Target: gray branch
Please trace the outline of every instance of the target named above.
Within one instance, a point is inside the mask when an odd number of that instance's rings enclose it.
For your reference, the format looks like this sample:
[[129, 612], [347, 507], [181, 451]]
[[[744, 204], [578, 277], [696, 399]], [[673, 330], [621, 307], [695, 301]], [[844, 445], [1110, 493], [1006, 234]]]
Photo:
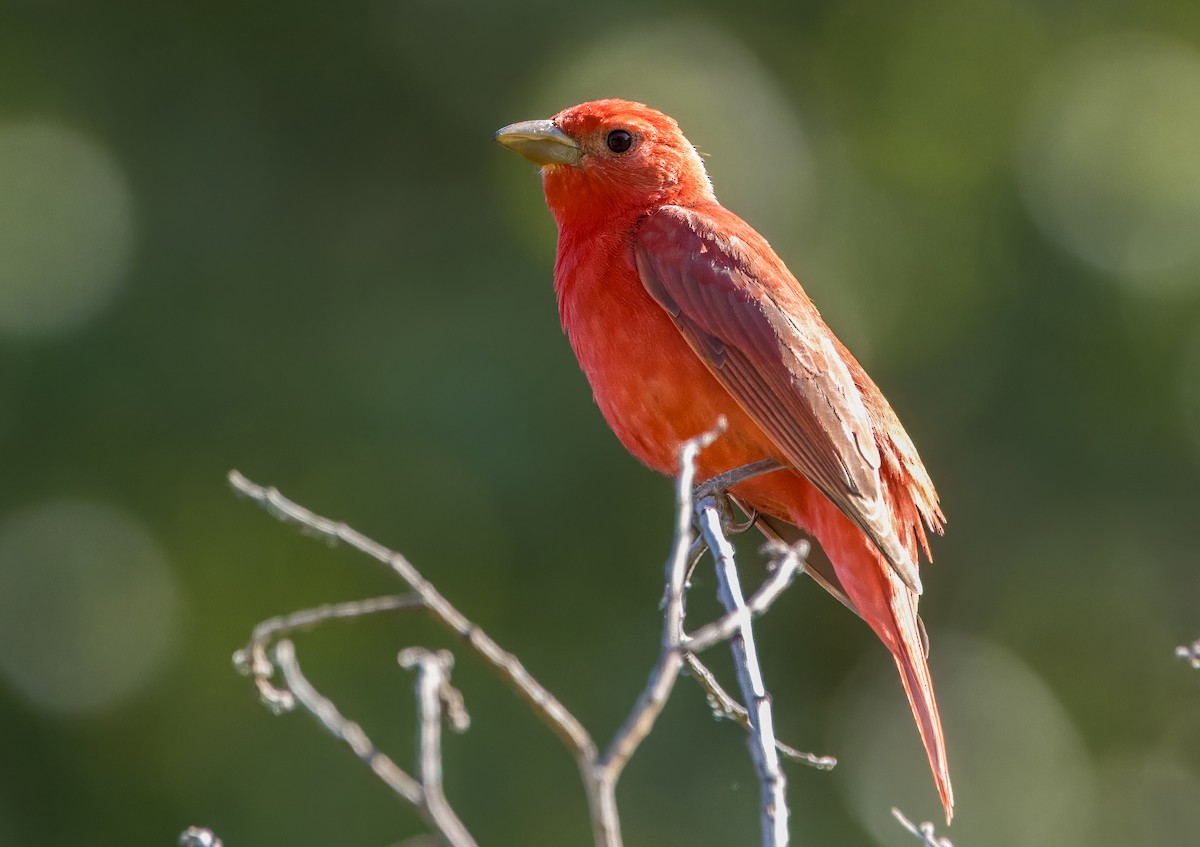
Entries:
[[292, 632], [306, 630], [326, 621], [340, 619], [354, 619], [377, 613], [402, 609], [424, 609], [423, 603], [417, 595], [392, 595], [370, 599], [327, 605], [265, 620], [255, 627], [249, 644], [236, 652], [233, 657], [235, 668], [244, 675], [253, 677], [261, 699], [276, 714], [292, 710], [296, 704], [291, 691], [277, 688], [270, 682], [276, 668], [268, 656], [269, 645], [277, 639]]
[[[766, 552], [773, 555], [771, 575], [744, 606], [746, 613], [753, 617], [757, 617], [767, 610], [784, 590], [790, 586], [795, 576], [803, 570], [805, 557], [809, 550], [807, 542], [802, 542], [794, 547], [768, 545]], [[737, 635], [743, 623], [743, 614], [739, 608], [730, 611], [722, 618], [704, 626], [690, 636], [686, 645], [692, 653], [702, 652]], [[702, 500], [701, 507], [707, 509]], [[722, 533], [720, 540], [725, 540]]]
[[1177, 647], [1175, 651], [1176, 657], [1189, 662], [1193, 668], [1200, 669], [1200, 639], [1191, 644]]
[[[506, 682], [560, 738], [576, 760], [585, 787], [596, 847], [622, 847], [615, 790], [623, 769], [654, 726], [685, 664], [699, 677], [703, 668], [694, 654], [727, 640], [733, 645], [738, 674], [750, 710], [740, 707], [709, 675], [703, 683], [714, 703], [749, 729], [753, 754], [763, 785], [764, 846], [781, 847], [787, 843], [787, 810], [777, 748], [792, 758], [828, 768], [835, 760], [796, 752], [774, 739], [769, 700], [758, 667], [750, 619], [765, 612], [804, 567], [807, 545], [771, 548], [771, 574], [747, 602], [742, 597], [732, 550], [723, 531], [724, 490], [751, 477], [779, 469], [770, 459], [730, 471], [694, 489], [696, 456], [722, 432], [724, 424], [681, 445], [676, 492], [675, 531], [667, 563], [664, 620], [659, 657], [631, 713], [602, 754], [584, 726], [512, 656], [451, 605], [406, 558], [343, 524], [326, 519], [284, 497], [275, 489], [257, 485], [234, 470], [228, 477], [233, 488], [284, 522], [331, 542], [342, 542], [388, 566], [412, 589], [412, 593], [319, 607], [266, 621], [255, 628], [250, 643], [234, 656], [239, 669], [252, 676], [265, 703], [276, 712], [302, 705], [338, 738], [346, 742], [380, 779], [416, 808], [434, 832], [452, 847], [475, 845], [442, 793], [441, 722], [444, 716], [459, 731], [467, 725], [461, 695], [448, 684], [449, 654], [413, 648], [401, 653], [401, 663], [416, 670], [420, 720], [418, 778], [407, 773], [376, 748], [359, 726], [343, 717], [333, 703], [318, 693], [301, 673], [291, 641], [275, 639], [325, 621], [398, 610], [424, 610], [457, 635]], [[713, 551], [726, 615], [689, 635], [684, 627], [688, 573], [706, 549]], [[277, 669], [283, 676], [282, 688], [270, 682]], [[692, 528], [695, 519], [703, 529], [699, 538]]]
[[182, 847], [223, 847], [223, 841], [210, 830], [200, 827], [190, 827], [181, 834], [178, 844]]
[[[704, 665], [694, 653], [689, 653], [685, 658], [685, 664], [689, 673], [705, 691], [710, 706], [715, 717], [731, 719], [747, 730], [751, 729], [749, 714], [748, 710], [734, 699], [720, 684], [711, 670]], [[832, 756], [822, 756], [798, 750], [776, 739], [776, 747], [780, 754], [789, 760], [808, 765], [819, 770], [832, 770], [837, 764], [837, 759]]]
[[789, 842], [786, 778], [781, 769], [775, 740], [771, 702], [761, 670], [751, 624], [752, 615], [744, 600], [736, 567], [734, 548], [725, 537], [722, 528], [722, 512], [715, 495], [707, 495], [697, 506], [701, 530], [713, 555], [716, 565], [720, 599], [730, 617], [734, 618], [731, 644], [738, 681], [750, 716], [750, 752], [760, 779], [762, 843], [765, 847], [785, 847]]
[[913, 824], [898, 808], [893, 807], [890, 812], [906, 830], [918, 838], [922, 840], [924, 847], [954, 847], [950, 839], [936, 836], [934, 824], [930, 822], [923, 822], [918, 825]]
[[424, 810], [428, 815], [432, 828], [446, 838], [453, 847], [474, 847], [475, 843], [451, 807], [443, 792], [441, 738], [441, 728], [443, 713], [449, 719], [453, 728], [459, 732], [465, 731], [470, 723], [461, 694], [449, 684], [449, 672], [453, 665], [453, 657], [447, 650], [433, 651], [420, 648], [408, 648], [399, 654], [401, 667], [417, 669], [417, 696], [420, 715], [419, 746], [419, 763], [420, 783], [424, 792]]
[[[360, 725], [344, 717], [333, 702], [321, 695], [302, 673], [292, 641], [286, 639], [275, 644], [272, 654], [273, 663], [278, 667], [289, 692], [294, 696], [296, 702], [312, 715], [336, 738], [345, 742], [351, 749], [386, 785], [412, 805], [432, 824], [432, 818], [426, 806], [425, 793], [420, 782], [401, 768], [389, 757], [377, 749]], [[473, 840], [464, 843], [474, 845]]]
[[336, 522], [318, 515], [286, 498], [276, 488], [259, 486], [235, 471], [229, 473], [229, 482], [236, 491], [257, 503], [282, 522], [293, 524], [332, 543], [342, 543], [388, 566], [420, 597], [421, 603], [439, 622], [464, 639], [470, 648], [501, 675], [528, 703], [542, 720], [555, 731], [577, 758], [595, 758], [595, 745], [589, 733], [565, 707], [527, 671], [517, 657], [502, 648], [444, 598], [403, 555], [387, 548], [341, 522]]

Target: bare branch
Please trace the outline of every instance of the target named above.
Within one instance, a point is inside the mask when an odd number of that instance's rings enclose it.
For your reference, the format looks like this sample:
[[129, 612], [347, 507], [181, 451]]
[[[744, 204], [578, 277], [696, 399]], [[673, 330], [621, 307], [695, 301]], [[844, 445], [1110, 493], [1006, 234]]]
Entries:
[[[797, 574], [802, 571], [809, 546], [807, 542], [800, 542], [794, 548], [782, 546], [772, 551], [780, 554], [773, 562], [773, 570], [771, 575], [745, 605], [746, 612], [755, 617], [764, 613], [792, 582]], [[742, 623], [739, 611], [735, 610], [724, 617], [706, 625], [695, 632], [685, 642], [688, 650], [694, 653], [703, 652], [716, 644], [730, 639], [737, 633]]]
[[404, 556], [385, 547], [346, 525], [320, 516], [286, 498], [276, 489], [255, 484], [236, 471], [230, 471], [229, 484], [239, 493], [254, 501], [280, 520], [300, 527], [332, 543], [341, 542], [388, 566], [413, 589], [436, 619], [460, 636], [485, 661], [492, 666], [559, 736], [582, 765], [595, 759], [596, 747], [589, 733], [565, 707], [527, 671], [517, 658], [503, 649], [445, 599]]
[[[275, 663], [279, 666], [289, 691], [294, 695], [298, 703], [315, 717], [337, 738], [345, 742], [353, 751], [386, 785], [412, 805], [431, 828], [444, 838], [449, 847], [476, 847], [476, 843], [450, 808], [441, 789], [440, 748], [440, 688], [447, 683], [443, 664], [441, 670], [427, 671], [423, 662], [417, 685], [422, 727], [421, 780], [412, 777], [375, 746], [360, 725], [344, 717], [333, 703], [318, 692], [302, 673], [291, 641], [286, 639], [276, 644], [272, 654]], [[426, 753], [427, 733], [437, 734], [428, 756], [437, 758], [436, 766], [429, 771]], [[427, 711], [427, 685], [433, 685], [432, 718]], [[435, 658], [429, 661], [430, 668], [438, 665]], [[424, 779], [433, 779], [427, 785]]]
[[914, 824], [897, 808], [893, 807], [890, 812], [904, 828], [922, 841], [925, 847], [955, 847], [948, 838], [936, 836], [934, 824], [930, 822], [922, 822], [919, 826]]
[[666, 588], [664, 622], [659, 660], [651, 672], [649, 680], [626, 722], [613, 739], [598, 765], [614, 783], [633, 752], [649, 733], [662, 709], [682, 667], [684, 632], [686, 578], [692, 559], [692, 506], [691, 495], [695, 471], [695, 460], [707, 435], [682, 444], [679, 452], [680, 472], [676, 481], [676, 525], [672, 548], [666, 567]]
[[[693, 486], [696, 457], [725, 428], [723, 419], [716, 429], [682, 444], [679, 453], [679, 473], [676, 480], [676, 526], [670, 555], [667, 562], [664, 625], [659, 658], [637, 703], [595, 768], [597, 787], [605, 809], [615, 796], [615, 785], [626, 763], [654, 726], [691, 651], [705, 649], [719, 642], [744, 634], [750, 616], [765, 611], [790, 583], [802, 566], [807, 545], [775, 550], [777, 556], [771, 578], [758, 591], [750, 604], [731, 611], [721, 620], [701, 628], [692, 638], [683, 631], [688, 576], [705, 549], [721, 550], [713, 543], [718, 540], [728, 547], [718, 524], [716, 536], [706, 531], [703, 538], [693, 539], [693, 515], [700, 515], [705, 503], [716, 499], [709, 495], [698, 508], [695, 503]], [[772, 823], [768, 844], [784, 846], [787, 842], [784, 785], [777, 758], [772, 753], [774, 764], [770, 816]], [[779, 467], [773, 462], [760, 462], [722, 474], [720, 479], [726, 486]], [[774, 735], [768, 730], [768, 738], [760, 742], [774, 746]], [[737, 598], [741, 604], [740, 588], [736, 588]], [[720, 567], [721, 556], [714, 554]], [[732, 566], [732, 547], [728, 564]], [[797, 754], [803, 760], [810, 758]]]
[[646, 685], [622, 727], [617, 732], [603, 755], [597, 760], [589, 778], [585, 776], [597, 844], [621, 845], [615, 798], [617, 781], [635, 751], [652, 729], [673, 689], [682, 668], [685, 606], [688, 575], [704, 548], [693, 544], [692, 521], [692, 493], [697, 455], [717, 437], [726, 425], [723, 417], [714, 430], [687, 441], [679, 449], [679, 474], [676, 480], [675, 530], [666, 567], [666, 586], [664, 600], [664, 623], [658, 660], [652, 669]]
[[273, 661], [279, 668], [289, 691], [295, 696], [297, 703], [314, 716], [335, 737], [345, 742], [362, 761], [386, 784], [396, 793], [420, 810], [424, 808], [424, 798], [421, 784], [377, 748], [358, 724], [344, 717], [333, 703], [318, 692], [301, 672], [292, 641], [286, 639], [277, 643], [272, 652]]
[[435, 830], [443, 835], [453, 847], [475, 845], [474, 841], [449, 804], [444, 794], [442, 775], [441, 722], [444, 711], [457, 731], [464, 731], [469, 722], [461, 695], [449, 682], [449, 674], [454, 659], [448, 651], [431, 651], [420, 648], [409, 648], [399, 654], [401, 667], [417, 669], [417, 698], [420, 715], [419, 750], [420, 783], [424, 792], [424, 803]]
[[1191, 644], [1177, 647], [1175, 651], [1175, 656], [1190, 663], [1193, 668], [1200, 669], [1200, 639]]
[[209, 829], [198, 827], [190, 827], [182, 833], [179, 839], [179, 843], [180, 847], [223, 847], [223, 842]]
[[327, 620], [340, 619], [354, 619], [377, 613], [402, 609], [425, 608], [421, 599], [415, 595], [391, 595], [366, 600], [326, 605], [269, 619], [255, 627], [249, 644], [235, 653], [232, 660], [239, 673], [253, 677], [263, 702], [276, 714], [294, 709], [295, 702], [291, 693], [275, 687], [270, 680], [276, 668], [267, 656], [268, 646], [278, 637], [292, 632], [309, 629]]
[[780, 767], [776, 745], [770, 699], [762, 675], [751, 625], [751, 614], [744, 601], [734, 559], [735, 551], [724, 535], [721, 523], [722, 512], [715, 495], [702, 498], [696, 508], [701, 532], [713, 553], [717, 571], [720, 598], [728, 613], [737, 616], [737, 626], [731, 644], [738, 681], [750, 715], [750, 751], [760, 780], [762, 800], [761, 813], [763, 847], [785, 847], [789, 840], [786, 795], [786, 778]]
[[[723, 688], [710, 669], [692, 652], [685, 655], [685, 665], [689, 673], [705, 691], [709, 703], [715, 717], [722, 719], [731, 719], [746, 730], [751, 729], [748, 711]], [[832, 756], [823, 756], [798, 750], [776, 739], [776, 747], [779, 753], [790, 760], [822, 770], [832, 770], [837, 764], [837, 759]]]
[[[807, 546], [774, 548], [771, 574], [747, 604], [741, 596], [731, 551], [721, 526], [723, 495], [707, 494], [697, 508], [694, 499], [696, 456], [725, 429], [723, 419], [716, 428], [680, 446], [675, 531], [666, 568], [665, 612], [659, 658], [627, 720], [601, 755], [587, 730], [524, 666], [457, 610], [404, 557], [343, 524], [324, 518], [284, 497], [276, 489], [259, 486], [235, 471], [228, 476], [231, 486], [279, 519], [331, 543], [341, 542], [385, 564], [413, 589], [413, 593], [321, 607], [266, 621], [256, 628], [249, 644], [234, 656], [240, 670], [253, 676], [265, 702], [277, 712], [301, 704], [350, 747], [394, 791], [415, 806], [429, 824], [453, 847], [475, 844], [441, 793], [441, 721], [444, 714], [460, 731], [468, 723], [461, 696], [449, 683], [450, 654], [413, 648], [401, 653], [401, 664], [416, 668], [420, 726], [419, 778], [412, 777], [376, 748], [359, 726], [343, 717], [332, 703], [315, 690], [301, 672], [290, 640], [270, 643], [285, 634], [329, 620], [404, 609], [423, 609], [460, 637], [517, 692], [564, 742], [577, 761], [586, 790], [597, 847], [622, 847], [614, 788], [625, 766], [656, 723], [686, 661], [711, 677], [691, 653], [731, 639], [751, 712], [741, 708], [712, 680], [705, 684], [713, 700], [752, 731], [754, 757], [764, 784], [764, 843], [779, 847], [787, 843], [784, 779], [779, 769], [769, 703], [757, 664], [749, 620], [766, 611], [802, 568]], [[688, 637], [684, 628], [689, 573], [707, 548], [714, 551], [726, 615]], [[714, 492], [779, 467], [771, 460], [724, 472], [695, 491]], [[834, 760], [801, 753], [779, 744], [786, 756], [830, 768]], [[269, 683], [277, 666], [282, 671], [283, 689]], [[693, 532], [694, 515], [704, 529], [700, 539]]]

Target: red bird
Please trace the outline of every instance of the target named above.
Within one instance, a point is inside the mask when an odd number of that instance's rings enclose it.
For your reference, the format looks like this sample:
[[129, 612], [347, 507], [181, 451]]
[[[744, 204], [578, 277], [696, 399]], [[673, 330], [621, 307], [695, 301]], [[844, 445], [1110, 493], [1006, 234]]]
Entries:
[[718, 203], [698, 153], [671, 118], [640, 103], [611, 99], [580, 104], [547, 119], [517, 123], [497, 131], [495, 140], [540, 166], [546, 201], [559, 227], [554, 283], [562, 324], [606, 421], [626, 448], [645, 465], [669, 476], [676, 471], [677, 445], [727, 418], [729, 430], [699, 457], [697, 472], [701, 479], [769, 457], [785, 469], [740, 483], [731, 493], [753, 509], [798, 527], [816, 538], [833, 567], [813, 576], [865, 619], [894, 656], [949, 820], [954, 807], [943, 734], [927, 662], [923, 628], [918, 617], [918, 547], [930, 558], [925, 528], [940, 534], [943, 518], [932, 482], [898, 418], [876, 385], [825, 323], [795, 277], [758, 232]]

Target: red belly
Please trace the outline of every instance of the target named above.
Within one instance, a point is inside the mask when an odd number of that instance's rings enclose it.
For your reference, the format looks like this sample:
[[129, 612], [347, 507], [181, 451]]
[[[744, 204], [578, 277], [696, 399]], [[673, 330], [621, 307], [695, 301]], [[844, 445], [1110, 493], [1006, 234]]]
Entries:
[[[622, 444], [641, 462], [656, 471], [672, 476], [678, 472], [678, 447], [684, 441], [712, 429], [723, 415], [728, 424], [727, 431], [697, 458], [699, 480], [765, 458], [781, 458], [775, 446], [686, 343], [669, 316], [644, 290], [631, 264], [601, 280], [584, 271], [560, 290], [561, 304], [572, 347], [592, 387], [597, 405]], [[840, 512], [801, 475], [786, 470], [749, 481], [735, 490], [756, 509], [799, 525], [821, 536], [824, 508], [841, 517]]]

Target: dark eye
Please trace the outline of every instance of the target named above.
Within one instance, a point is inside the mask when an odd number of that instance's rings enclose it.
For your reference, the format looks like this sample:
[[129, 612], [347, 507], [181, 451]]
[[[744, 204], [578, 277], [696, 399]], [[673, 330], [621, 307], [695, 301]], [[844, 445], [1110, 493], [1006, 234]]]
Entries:
[[606, 140], [607, 147], [613, 152], [619, 154], [626, 152], [630, 149], [633, 143], [633, 136], [629, 131], [622, 129], [617, 129], [608, 133]]

